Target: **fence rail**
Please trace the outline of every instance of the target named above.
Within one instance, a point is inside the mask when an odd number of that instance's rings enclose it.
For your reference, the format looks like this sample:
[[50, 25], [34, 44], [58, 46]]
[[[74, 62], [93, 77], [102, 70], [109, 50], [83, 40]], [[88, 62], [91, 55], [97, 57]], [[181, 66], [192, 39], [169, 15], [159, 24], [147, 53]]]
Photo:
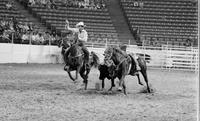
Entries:
[[[198, 71], [199, 65], [199, 54], [198, 48], [192, 47], [175, 47], [169, 46], [155, 47], [143, 46], [139, 47], [134, 45], [127, 45], [127, 53], [136, 53], [142, 57], [147, 61], [147, 66], [151, 68], [159, 68], [171, 70], [175, 69], [176, 70], [197, 71]], [[16, 44], [4, 43], [0, 43], [0, 59], [1, 57], [0, 63], [61, 63], [62, 61], [62, 57], [60, 54], [61, 49], [56, 46], [46, 45], [36, 45]], [[87, 43], [87, 45], [90, 51], [92, 51], [96, 52], [98, 56], [99, 56], [101, 61], [103, 60], [103, 55], [104, 51], [107, 46], [115, 45], [118, 46], [115, 44], [101, 43]]]

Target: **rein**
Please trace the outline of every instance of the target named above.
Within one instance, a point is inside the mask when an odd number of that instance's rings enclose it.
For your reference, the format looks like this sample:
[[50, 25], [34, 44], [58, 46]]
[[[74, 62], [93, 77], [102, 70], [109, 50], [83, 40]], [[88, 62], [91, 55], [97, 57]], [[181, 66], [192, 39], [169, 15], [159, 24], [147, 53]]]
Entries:
[[84, 54], [78, 54], [80, 55], [74, 56], [75, 57], [69, 56], [72, 58], [76, 58], [82, 56]]

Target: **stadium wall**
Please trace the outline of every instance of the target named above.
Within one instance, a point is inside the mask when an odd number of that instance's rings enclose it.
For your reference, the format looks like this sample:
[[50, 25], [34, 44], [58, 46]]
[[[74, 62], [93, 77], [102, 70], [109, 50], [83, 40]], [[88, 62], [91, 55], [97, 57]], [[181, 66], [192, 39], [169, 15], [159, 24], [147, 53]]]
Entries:
[[[187, 49], [177, 49], [165, 47], [157, 49], [153, 48], [149, 49], [145, 48], [132, 47], [130, 45], [127, 49], [128, 54], [129, 53], [133, 52], [135, 53], [148, 55], [150, 56], [149, 61], [146, 66], [157, 68], [165, 68], [172, 69], [170, 68], [176, 69], [197, 70], [198, 68], [198, 49], [191, 48]], [[56, 46], [52, 46], [46, 45], [48, 46], [38, 45], [30, 45], [14, 44], [0, 43], [0, 63], [52, 63], [63, 63], [62, 57], [61, 54], [61, 49]], [[88, 47], [89, 51], [92, 51], [96, 52], [99, 57], [101, 62], [103, 61], [103, 55], [105, 48], [106, 47], [102, 48]], [[142, 56], [145, 58], [147, 57]]]

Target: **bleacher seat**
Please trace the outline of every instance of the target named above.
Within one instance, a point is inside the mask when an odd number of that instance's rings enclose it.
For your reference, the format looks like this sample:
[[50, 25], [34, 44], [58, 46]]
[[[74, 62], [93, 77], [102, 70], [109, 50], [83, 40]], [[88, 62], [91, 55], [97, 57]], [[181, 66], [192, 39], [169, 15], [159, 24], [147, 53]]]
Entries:
[[[178, 42], [174, 40], [181, 39], [181, 42], [185, 42], [186, 39], [191, 38], [197, 38], [197, 6], [195, 2], [196, 1], [188, 0], [144, 0], [139, 2], [143, 2], [143, 6], [141, 7], [135, 7], [133, 6], [136, 1], [132, 0], [120, 0], [120, 3], [125, 15], [126, 16], [131, 29], [133, 30], [138, 27], [140, 28], [141, 34], [145, 36], [147, 38], [153, 38], [153, 37], [166, 39], [169, 38], [169, 41], [173, 41], [167, 43], [179, 44], [180, 41]], [[159, 42], [162, 43], [164, 42]]]

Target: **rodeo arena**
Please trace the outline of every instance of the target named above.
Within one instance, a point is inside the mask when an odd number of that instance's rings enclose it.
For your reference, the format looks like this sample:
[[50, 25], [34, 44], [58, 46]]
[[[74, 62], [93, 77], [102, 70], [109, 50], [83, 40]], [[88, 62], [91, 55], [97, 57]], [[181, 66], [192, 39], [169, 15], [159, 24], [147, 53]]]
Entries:
[[198, 30], [198, 7], [199, 3], [198, 0], [0, 0], [0, 121], [195, 121], [199, 120], [199, 56], [198, 41], [199, 37]]

